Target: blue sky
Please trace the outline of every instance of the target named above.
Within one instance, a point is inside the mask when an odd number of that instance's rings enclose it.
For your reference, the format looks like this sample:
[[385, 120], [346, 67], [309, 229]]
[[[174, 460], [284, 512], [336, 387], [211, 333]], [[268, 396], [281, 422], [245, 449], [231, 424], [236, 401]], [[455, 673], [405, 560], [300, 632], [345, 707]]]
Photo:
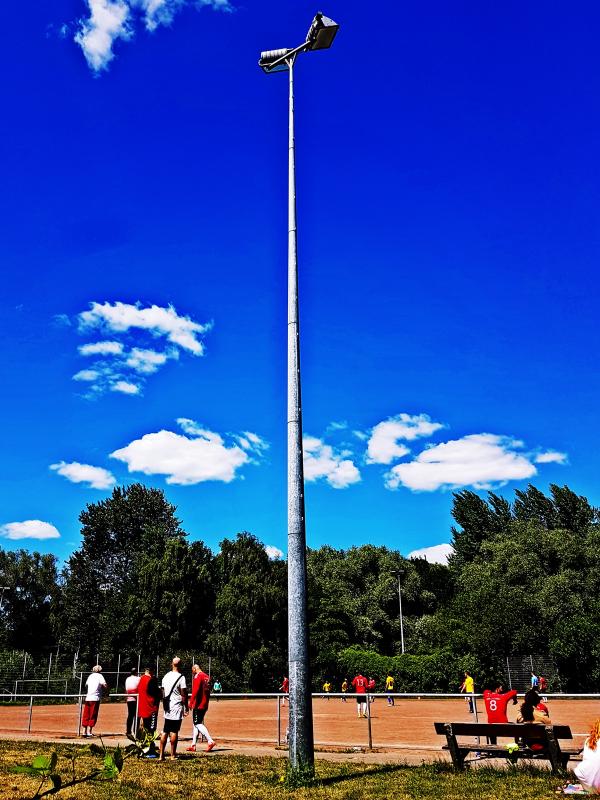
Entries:
[[[387, 544], [405, 553], [449, 541], [451, 488], [494, 488], [508, 496], [531, 481], [543, 489], [557, 481], [600, 503], [595, 428], [600, 378], [597, 371], [598, 207], [597, 6], [584, 2], [565, 11], [534, 0], [487, 9], [476, 3], [380, 4], [373, 10], [353, 0], [333, 0], [322, 10], [342, 25], [332, 50], [303, 56], [297, 67], [297, 157], [304, 419], [307, 444], [307, 533], [309, 545]], [[299, 44], [317, 8], [306, 2], [207, 2], [154, 0], [34, 0], [4, 8], [3, 74], [2, 185], [0, 220], [3, 454], [0, 531], [2, 547], [48, 550], [64, 558], [79, 544], [78, 514], [85, 504], [105, 498], [113, 484], [140, 480], [165, 489], [189, 534], [211, 546], [245, 528], [282, 552], [286, 544], [285, 434], [287, 95], [286, 75], [265, 75], [255, 66], [260, 51]]]

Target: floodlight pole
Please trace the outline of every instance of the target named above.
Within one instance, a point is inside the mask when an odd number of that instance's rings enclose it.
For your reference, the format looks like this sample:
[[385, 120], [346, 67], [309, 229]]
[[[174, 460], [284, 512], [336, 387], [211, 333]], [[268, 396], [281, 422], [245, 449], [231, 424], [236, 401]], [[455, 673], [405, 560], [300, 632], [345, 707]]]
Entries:
[[289, 75], [288, 248], [288, 504], [288, 622], [289, 692], [289, 761], [291, 769], [312, 772], [314, 768], [314, 749], [311, 686], [308, 639], [306, 543], [305, 522], [301, 389], [298, 285], [296, 195], [294, 109], [294, 55], [287, 59]]
[[314, 748], [307, 606], [307, 572], [302, 427], [297, 246], [295, 147], [294, 120], [294, 67], [296, 58], [300, 53], [330, 48], [340, 25], [318, 12], [312, 22], [305, 41], [297, 47], [263, 52], [258, 64], [266, 73], [288, 69], [289, 75], [288, 242], [288, 367], [287, 381], [288, 395], [288, 631], [289, 691], [289, 769], [306, 779], [314, 774]]
[[399, 608], [400, 629], [401, 635], [401, 653], [405, 654], [404, 634], [403, 619], [402, 602], [401, 581], [402, 571], [397, 571], [398, 586]]

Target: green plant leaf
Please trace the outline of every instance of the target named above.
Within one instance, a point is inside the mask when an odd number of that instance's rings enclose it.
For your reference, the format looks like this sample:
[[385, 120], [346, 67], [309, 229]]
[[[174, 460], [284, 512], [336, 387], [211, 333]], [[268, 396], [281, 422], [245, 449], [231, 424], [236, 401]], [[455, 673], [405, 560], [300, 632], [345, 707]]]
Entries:
[[[33, 759], [32, 766], [33, 768], [41, 772], [45, 771], [49, 771], [53, 769], [52, 762], [52, 757], [41, 756], [37, 756]], [[56, 756], [55, 752], [53, 755]]]
[[10, 773], [21, 774], [26, 774], [30, 775], [39, 776], [39, 770], [38, 770], [31, 766], [20, 765], [9, 768]]

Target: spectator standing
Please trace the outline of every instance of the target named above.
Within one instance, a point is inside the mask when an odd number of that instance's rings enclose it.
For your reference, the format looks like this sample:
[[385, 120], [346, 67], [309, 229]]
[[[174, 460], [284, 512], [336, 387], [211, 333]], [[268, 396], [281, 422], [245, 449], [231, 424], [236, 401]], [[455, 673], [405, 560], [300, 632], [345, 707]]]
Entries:
[[164, 761], [167, 738], [169, 739], [171, 752], [170, 760], [176, 760], [177, 743], [183, 717], [188, 714], [188, 708], [187, 689], [185, 677], [181, 672], [181, 660], [178, 656], [172, 659], [172, 669], [163, 677], [161, 686], [163, 701], [164, 723], [160, 740], [159, 755], [159, 761]]
[[161, 693], [155, 673], [155, 668], [148, 666], [141, 677], [138, 687], [138, 711], [141, 727], [147, 732], [153, 734], [157, 728], [157, 723], [159, 704], [161, 697]]
[[87, 691], [84, 703], [82, 718], [83, 734], [84, 737], [90, 737], [93, 735], [92, 731], [97, 722], [99, 708], [101, 700], [104, 694], [108, 694], [108, 687], [104, 677], [100, 674], [103, 668], [98, 664], [93, 667], [91, 672], [86, 681], [86, 689]]
[[388, 696], [387, 700], [388, 705], [395, 706], [395, 701], [393, 696], [394, 688], [394, 677], [388, 672], [386, 679], [386, 683], [385, 685]]
[[353, 679], [352, 684], [356, 692], [357, 708], [357, 716], [367, 718], [367, 692], [368, 680], [360, 673]]
[[192, 745], [186, 749], [189, 751], [195, 751], [199, 734], [206, 738], [207, 742], [206, 752], [210, 752], [215, 747], [215, 743], [204, 723], [204, 719], [209, 706], [210, 694], [210, 677], [203, 671], [197, 663], [192, 666], [192, 692], [189, 706], [192, 710], [193, 728], [193, 732]]
[[139, 683], [141, 679], [136, 668], [132, 668], [125, 682], [125, 689], [127, 696], [126, 702], [127, 708], [126, 734], [128, 737], [132, 735], [136, 716], [136, 710], [138, 702], [137, 696]]
[[[217, 678], [214, 682], [213, 687], [213, 693], [217, 695], [221, 694], [222, 692], [222, 686], [219, 680]], [[218, 703], [218, 696], [216, 700]]]
[[460, 693], [464, 692], [467, 696], [465, 699], [469, 706], [469, 713], [474, 713], [473, 698], [475, 683], [473, 678], [469, 672], [465, 670], [464, 674], [464, 678], [463, 682], [460, 687]]

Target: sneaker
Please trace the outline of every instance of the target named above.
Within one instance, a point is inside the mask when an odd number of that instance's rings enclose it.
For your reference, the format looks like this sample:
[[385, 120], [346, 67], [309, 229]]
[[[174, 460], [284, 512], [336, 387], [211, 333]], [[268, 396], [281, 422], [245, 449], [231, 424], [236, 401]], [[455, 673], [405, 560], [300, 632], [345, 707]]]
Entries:
[[196, 745], [192, 745], [188, 747], [185, 749], [189, 752], [195, 752], [196, 750]]
[[215, 742], [213, 741], [211, 742], [209, 742], [206, 748], [206, 752], [208, 752], [212, 751], [215, 746]]

